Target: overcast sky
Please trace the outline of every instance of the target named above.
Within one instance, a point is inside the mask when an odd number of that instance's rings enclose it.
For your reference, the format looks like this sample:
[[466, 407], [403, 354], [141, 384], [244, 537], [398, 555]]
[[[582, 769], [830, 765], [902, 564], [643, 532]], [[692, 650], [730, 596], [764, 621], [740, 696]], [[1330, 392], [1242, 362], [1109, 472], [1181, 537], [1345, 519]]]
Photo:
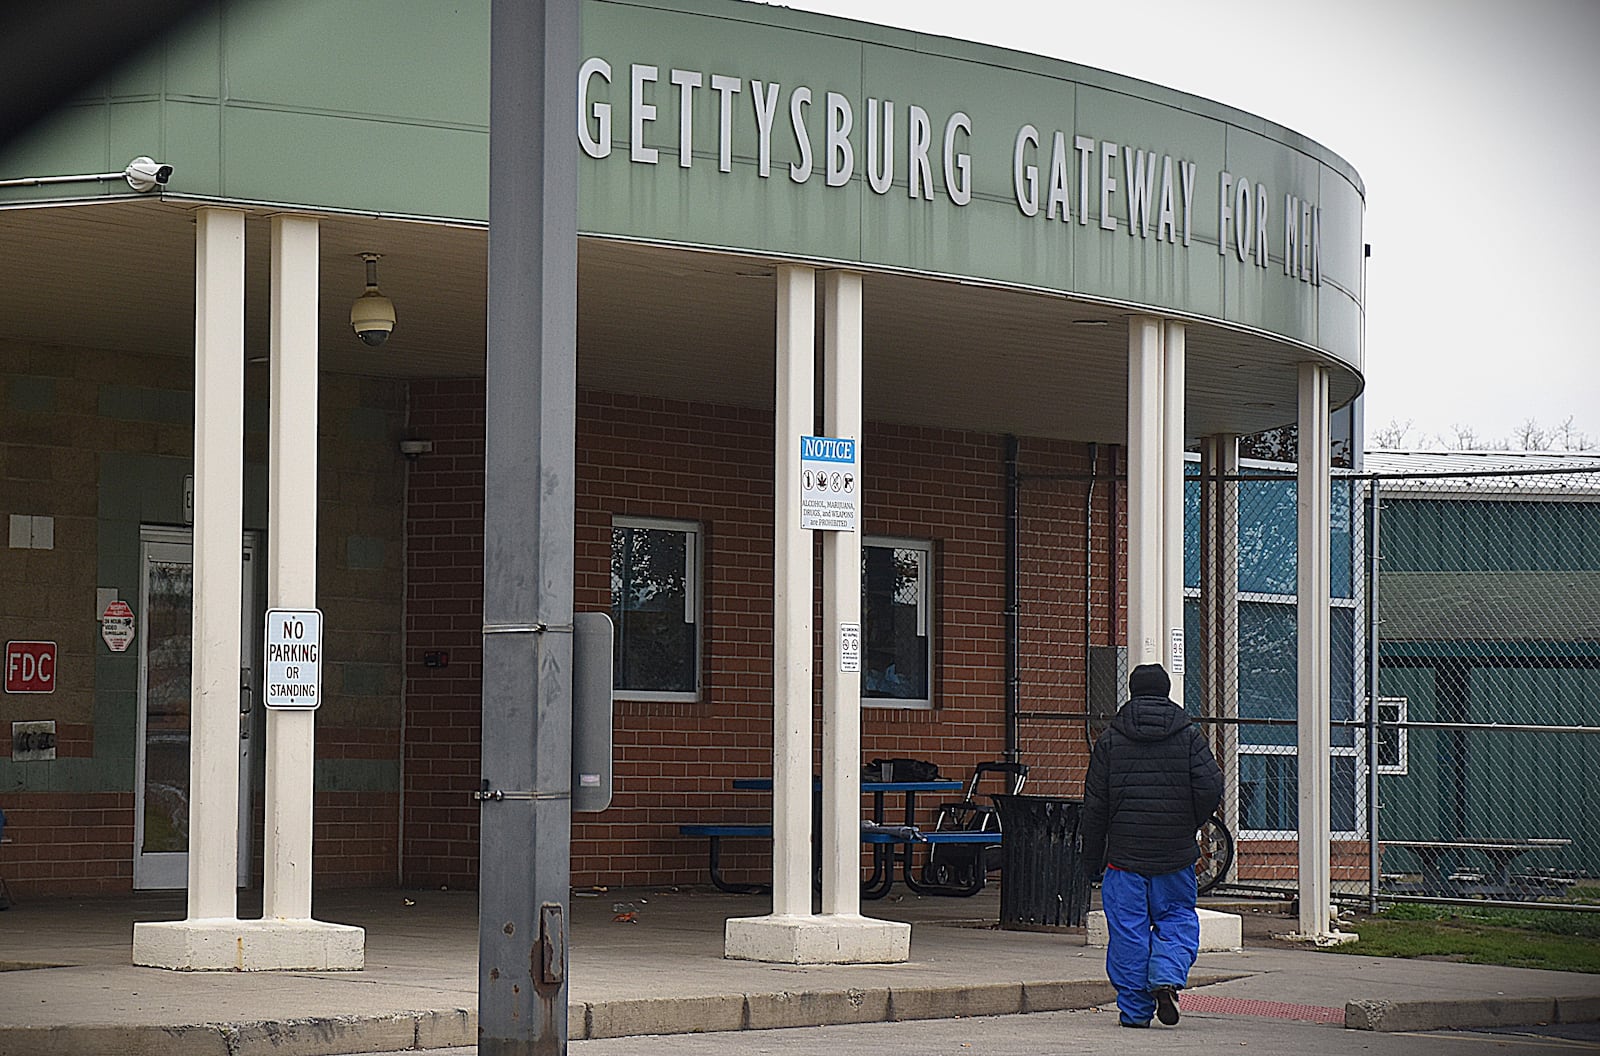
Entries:
[[1548, 428], [1571, 416], [1576, 427], [1600, 444], [1600, 134], [1600, 0], [1141, 0], [1136, 5], [1093, 0], [790, 0], [784, 5], [1046, 54], [1156, 82], [1267, 117], [1318, 141], [1353, 164], [1367, 186], [1365, 238], [1372, 246], [1367, 289], [1366, 412], [1368, 436], [1393, 420], [1414, 423], [1406, 446], [1423, 447], [1460, 424], [1486, 439], [1505, 439], [1529, 417]]

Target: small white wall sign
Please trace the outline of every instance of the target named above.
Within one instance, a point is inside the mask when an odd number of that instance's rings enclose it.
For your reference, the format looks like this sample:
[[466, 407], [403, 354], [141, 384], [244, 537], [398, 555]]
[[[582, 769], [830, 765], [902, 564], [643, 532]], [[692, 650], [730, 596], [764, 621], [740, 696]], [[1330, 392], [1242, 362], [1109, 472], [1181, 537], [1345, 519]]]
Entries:
[[840, 672], [855, 673], [860, 672], [861, 650], [861, 628], [859, 623], [840, 622], [839, 627], [839, 654]]

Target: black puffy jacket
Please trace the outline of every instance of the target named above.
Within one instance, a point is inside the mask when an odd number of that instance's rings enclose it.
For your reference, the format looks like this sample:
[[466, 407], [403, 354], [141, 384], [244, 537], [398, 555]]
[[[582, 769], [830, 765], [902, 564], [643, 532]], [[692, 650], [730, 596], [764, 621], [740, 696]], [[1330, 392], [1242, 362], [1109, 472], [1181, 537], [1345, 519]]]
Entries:
[[1125, 703], [1094, 747], [1086, 779], [1082, 824], [1082, 856], [1090, 876], [1098, 876], [1107, 863], [1146, 876], [1162, 875], [1192, 866], [1198, 858], [1196, 830], [1218, 808], [1224, 780], [1205, 738], [1181, 708], [1166, 698], [1136, 697]]

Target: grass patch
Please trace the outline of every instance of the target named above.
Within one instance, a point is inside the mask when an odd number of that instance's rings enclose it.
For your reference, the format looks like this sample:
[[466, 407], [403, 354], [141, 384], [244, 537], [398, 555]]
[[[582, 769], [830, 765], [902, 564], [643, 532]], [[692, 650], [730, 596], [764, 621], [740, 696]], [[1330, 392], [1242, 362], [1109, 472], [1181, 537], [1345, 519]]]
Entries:
[[1360, 941], [1332, 948], [1332, 952], [1369, 956], [1441, 958], [1466, 962], [1600, 974], [1600, 914], [1530, 911], [1401, 903], [1379, 915], [1362, 919], [1356, 926]]
[[1519, 929], [1553, 935], [1600, 940], [1600, 914], [1588, 912], [1502, 909], [1488, 906], [1483, 907], [1449, 906], [1415, 903], [1394, 905], [1382, 914], [1382, 919], [1401, 921], [1461, 922]]

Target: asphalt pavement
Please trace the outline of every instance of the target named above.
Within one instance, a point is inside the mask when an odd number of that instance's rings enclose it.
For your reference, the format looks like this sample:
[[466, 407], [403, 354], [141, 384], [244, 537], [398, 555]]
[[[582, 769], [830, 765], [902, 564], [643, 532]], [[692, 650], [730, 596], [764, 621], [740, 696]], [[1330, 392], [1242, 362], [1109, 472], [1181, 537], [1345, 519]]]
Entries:
[[[817, 1045], [833, 1030], [881, 1024], [883, 1037], [918, 1036], [1000, 1023], [946, 1048], [903, 1051], [1008, 1052], [992, 1046], [1011, 1029], [1034, 1031], [1059, 1021], [1060, 1049], [1017, 1048], [1016, 1052], [1077, 1051], [1078, 1034], [1111, 1031], [1120, 1046], [1158, 1045], [1169, 1030], [1116, 1030], [1112, 1001], [1100, 950], [1087, 947], [1082, 934], [998, 930], [998, 895], [990, 890], [969, 899], [905, 896], [865, 905], [865, 913], [912, 923], [911, 960], [897, 965], [796, 966], [725, 960], [722, 954], [724, 920], [766, 913], [769, 899], [688, 888], [575, 892], [572, 901], [568, 1037], [598, 1040], [573, 1052], [597, 1056], [649, 1051], [746, 1052], [781, 1041], [785, 1028], [811, 1028]], [[26, 902], [0, 917], [0, 1056], [304, 1056], [459, 1048], [476, 1042], [477, 904], [472, 892], [364, 890], [318, 893], [314, 909], [317, 919], [367, 928], [366, 968], [359, 972], [188, 973], [130, 966], [132, 923], [183, 917], [181, 894]], [[1185, 1049], [1206, 1030], [1224, 1038], [1229, 1024], [1260, 1021], [1326, 1039], [1361, 1033], [1371, 1052], [1402, 1051], [1374, 1034], [1600, 1021], [1600, 977], [1547, 971], [1359, 957], [1300, 948], [1272, 937], [1296, 927], [1276, 904], [1242, 905], [1245, 941], [1241, 951], [1202, 954], [1183, 997]], [[685, 1048], [629, 1048], [621, 1039], [709, 1032]], [[251, 916], [250, 896], [244, 895], [240, 915]]]

